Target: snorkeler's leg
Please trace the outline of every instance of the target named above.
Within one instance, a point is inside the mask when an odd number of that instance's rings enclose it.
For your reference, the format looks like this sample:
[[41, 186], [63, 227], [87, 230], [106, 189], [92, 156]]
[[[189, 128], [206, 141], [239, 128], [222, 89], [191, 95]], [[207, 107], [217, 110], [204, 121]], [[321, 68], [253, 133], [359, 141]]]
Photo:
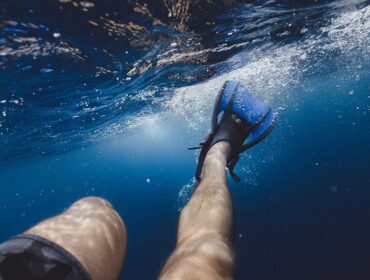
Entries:
[[93, 280], [99, 280], [118, 279], [124, 259], [127, 243], [127, 236], [124, 222], [108, 201], [97, 197], [88, 197], [79, 200], [69, 207], [66, 211], [59, 215], [45, 220], [28, 230], [25, 234], [30, 234], [40, 236], [55, 243], [63, 248], [73, 255], [83, 266]]
[[202, 170], [200, 183], [196, 188], [190, 200], [181, 212], [179, 223], [177, 238], [177, 244], [175, 249], [167, 261], [159, 277], [160, 280], [175, 279], [233, 279], [233, 267], [234, 263], [233, 252], [233, 213], [231, 196], [227, 184], [225, 169], [227, 156], [230, 152], [230, 146], [228, 142], [222, 141], [211, 147], [205, 159]]

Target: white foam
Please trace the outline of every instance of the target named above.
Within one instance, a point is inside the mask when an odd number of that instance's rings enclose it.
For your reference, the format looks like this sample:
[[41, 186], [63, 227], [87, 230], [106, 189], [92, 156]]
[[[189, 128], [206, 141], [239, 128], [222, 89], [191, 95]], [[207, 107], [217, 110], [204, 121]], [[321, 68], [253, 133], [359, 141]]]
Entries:
[[196, 183], [196, 182], [195, 178], [192, 178], [188, 183], [181, 187], [181, 188], [178, 195], [177, 204], [176, 202], [178, 211], [181, 211], [190, 198], [194, 187]]
[[[145, 90], [129, 99], [137, 101], [153, 101], [150, 103], [162, 106], [161, 113], [152, 113], [150, 105], [137, 114], [125, 117], [120, 123], [116, 123], [99, 131], [100, 136], [115, 135], [120, 134], [124, 131], [130, 133], [142, 125], [146, 125], [161, 118], [167, 118], [169, 114], [183, 117], [189, 127], [204, 131], [204, 126], [208, 126], [215, 97], [225, 81], [230, 80], [237, 80], [244, 84], [251, 92], [264, 100], [275, 108], [283, 108], [288, 111], [291, 105], [289, 101], [291, 88], [305, 80], [306, 73], [315, 70], [317, 75], [320, 71], [327, 72], [323, 57], [332, 62], [345, 63], [347, 67], [359, 68], [363, 65], [369, 64], [370, 42], [370, 6], [359, 9], [346, 5], [329, 24], [322, 28], [319, 35], [307, 35], [304, 40], [286, 45], [280, 45], [269, 43], [253, 50], [239, 53], [227, 60], [226, 64], [242, 66], [225, 73], [217, 74], [212, 78], [202, 83], [175, 89], [171, 98], [168, 93], [163, 98], [155, 97], [158, 88]], [[358, 75], [354, 71], [354, 76]]]
[[[357, 9], [352, 6], [344, 11], [337, 17], [332, 19], [331, 24], [321, 29], [321, 34], [317, 36], [311, 36], [303, 41], [276, 47], [272, 45], [250, 51], [237, 54], [229, 60], [234, 62], [243, 61], [250, 61], [241, 67], [215, 77], [203, 83], [176, 89], [173, 97], [164, 104], [167, 111], [183, 115], [188, 122], [190, 127], [199, 127], [202, 122], [208, 121], [214, 98], [226, 80], [237, 80], [246, 85], [249, 90], [269, 103], [276, 106], [289, 107], [286, 103], [289, 98], [287, 94], [291, 86], [302, 81], [306, 72], [310, 70], [310, 59], [315, 60], [318, 55], [338, 60], [339, 64], [344, 59], [348, 65], [357, 66], [361, 57], [361, 62], [369, 61], [370, 47], [370, 7]], [[340, 57], [336, 57], [338, 48], [341, 52]], [[322, 69], [325, 70], [325, 61], [323, 61]]]

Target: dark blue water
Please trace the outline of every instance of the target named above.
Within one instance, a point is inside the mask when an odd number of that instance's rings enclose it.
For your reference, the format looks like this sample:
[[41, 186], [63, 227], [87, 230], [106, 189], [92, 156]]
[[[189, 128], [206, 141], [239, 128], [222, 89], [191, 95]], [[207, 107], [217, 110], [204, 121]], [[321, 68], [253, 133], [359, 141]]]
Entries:
[[197, 144], [207, 131], [214, 98], [225, 79], [239, 79], [253, 92], [271, 104], [278, 114], [278, 125], [266, 140], [245, 154], [235, 170], [243, 181], [238, 184], [231, 182], [236, 218], [236, 279], [370, 279], [370, 116], [370, 7], [368, 1], [255, 1], [241, 2], [183, 1], [178, 7], [166, 1], [147, 2], [141, 1], [0, 1], [0, 7], [0, 241], [28, 228], [40, 220], [60, 212], [76, 200], [87, 195], [97, 195], [109, 199], [127, 223], [129, 238], [128, 254], [121, 279], [155, 279], [174, 245], [179, 211], [190, 196], [197, 155], [185, 149]]

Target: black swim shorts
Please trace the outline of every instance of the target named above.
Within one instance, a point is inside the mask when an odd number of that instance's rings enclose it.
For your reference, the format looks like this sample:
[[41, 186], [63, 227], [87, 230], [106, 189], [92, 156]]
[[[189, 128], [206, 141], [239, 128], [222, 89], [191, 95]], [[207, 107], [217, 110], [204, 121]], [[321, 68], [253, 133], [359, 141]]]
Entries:
[[4, 243], [0, 244], [0, 280], [75, 280], [84, 280], [91, 279], [86, 270], [76, 258], [60, 246], [44, 238], [37, 236], [28, 234], [24, 234], [12, 238]]

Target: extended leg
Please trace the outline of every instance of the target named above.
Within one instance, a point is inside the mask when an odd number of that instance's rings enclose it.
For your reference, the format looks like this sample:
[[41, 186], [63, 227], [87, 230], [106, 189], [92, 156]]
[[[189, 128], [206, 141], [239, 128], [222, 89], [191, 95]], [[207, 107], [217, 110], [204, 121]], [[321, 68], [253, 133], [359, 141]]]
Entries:
[[223, 141], [214, 145], [209, 151], [204, 162], [201, 176], [201, 180], [188, 203], [181, 212], [178, 230], [177, 243], [175, 250], [167, 261], [160, 275], [159, 279], [163, 280], [174, 279], [210, 279], [214, 280], [221, 279], [233, 279], [233, 214], [231, 198], [226, 179], [225, 169], [227, 157], [230, 151], [230, 146], [228, 142]]
[[125, 255], [127, 240], [125, 225], [119, 215], [106, 200], [95, 197], [87, 197], [76, 202], [64, 212], [59, 215], [43, 221], [30, 229], [25, 233], [43, 237], [57, 244], [62, 247], [74, 256], [84, 267], [88, 272], [93, 280], [109, 280], [118, 279]]

